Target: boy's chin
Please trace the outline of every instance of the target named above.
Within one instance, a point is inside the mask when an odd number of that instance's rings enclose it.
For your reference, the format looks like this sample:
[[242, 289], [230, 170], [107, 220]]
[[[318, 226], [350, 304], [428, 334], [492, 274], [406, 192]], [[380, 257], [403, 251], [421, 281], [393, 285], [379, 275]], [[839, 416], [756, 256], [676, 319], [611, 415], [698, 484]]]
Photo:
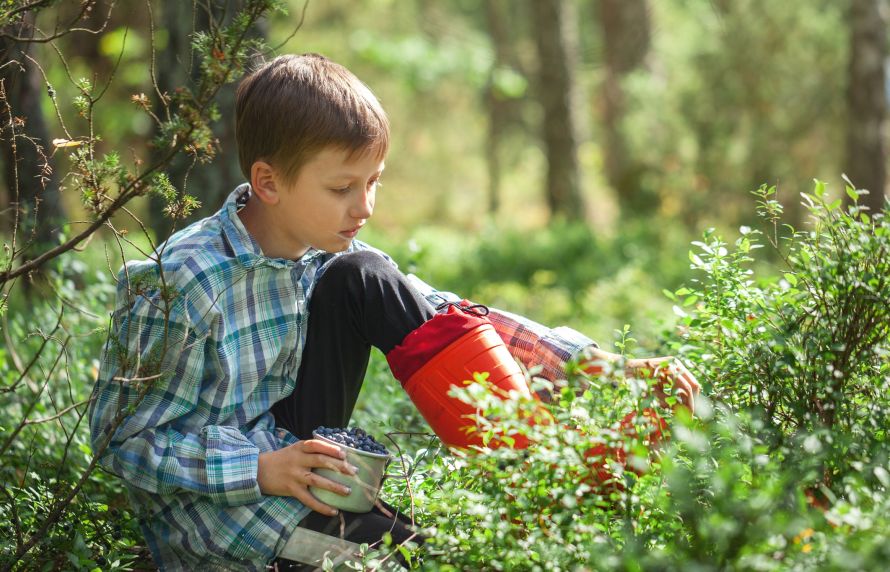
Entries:
[[322, 250], [329, 253], [338, 253], [346, 251], [351, 245], [354, 239], [348, 239], [344, 238], [340, 240], [329, 244], [324, 247], [320, 246], [316, 247], [318, 250]]

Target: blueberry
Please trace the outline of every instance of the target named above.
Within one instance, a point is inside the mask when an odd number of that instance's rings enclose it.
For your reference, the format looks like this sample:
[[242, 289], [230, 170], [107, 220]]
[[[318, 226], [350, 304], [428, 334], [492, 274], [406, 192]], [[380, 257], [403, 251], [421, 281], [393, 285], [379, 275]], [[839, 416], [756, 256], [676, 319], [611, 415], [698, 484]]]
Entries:
[[349, 447], [365, 452], [376, 454], [388, 454], [386, 448], [364, 429], [358, 427], [336, 428], [320, 426], [316, 430], [317, 434], [341, 445]]

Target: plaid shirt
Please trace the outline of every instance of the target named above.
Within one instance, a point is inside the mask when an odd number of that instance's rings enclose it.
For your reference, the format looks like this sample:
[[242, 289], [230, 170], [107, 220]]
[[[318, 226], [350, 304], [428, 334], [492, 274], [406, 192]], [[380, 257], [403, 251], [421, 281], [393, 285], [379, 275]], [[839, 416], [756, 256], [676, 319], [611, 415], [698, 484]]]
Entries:
[[[174, 234], [150, 260], [127, 263], [120, 272], [111, 335], [106, 345], [89, 413], [93, 447], [101, 446], [119, 412], [125, 415], [100, 458], [100, 465], [123, 479], [156, 563], [164, 570], [261, 570], [276, 557], [309, 509], [293, 498], [261, 495], [257, 480], [258, 455], [296, 443], [294, 435], [277, 427], [269, 408], [293, 391], [306, 339], [308, 296], [334, 254], [311, 249], [298, 261], [266, 258], [236, 215], [249, 196], [249, 186], [243, 184], [231, 194], [219, 212]], [[489, 316], [517, 359], [526, 364], [544, 364], [543, 376], [558, 379], [563, 363], [593, 342], [568, 328], [549, 329], [509, 313], [494, 311]], [[458, 298], [452, 294], [436, 291], [413, 276], [413, 283], [434, 303]], [[349, 251], [372, 248], [355, 240]]]

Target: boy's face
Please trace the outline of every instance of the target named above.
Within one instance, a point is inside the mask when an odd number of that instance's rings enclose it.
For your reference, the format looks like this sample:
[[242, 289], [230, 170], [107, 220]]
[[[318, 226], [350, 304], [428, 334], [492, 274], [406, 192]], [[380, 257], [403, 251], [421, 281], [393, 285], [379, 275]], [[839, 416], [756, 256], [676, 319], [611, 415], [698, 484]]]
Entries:
[[369, 154], [357, 154], [350, 158], [348, 151], [335, 148], [325, 148], [301, 168], [295, 181], [288, 183], [276, 177], [279, 201], [273, 211], [278, 247], [299, 257], [310, 247], [329, 252], [338, 252], [346, 249], [373, 213], [378, 183], [384, 167], [384, 161]]

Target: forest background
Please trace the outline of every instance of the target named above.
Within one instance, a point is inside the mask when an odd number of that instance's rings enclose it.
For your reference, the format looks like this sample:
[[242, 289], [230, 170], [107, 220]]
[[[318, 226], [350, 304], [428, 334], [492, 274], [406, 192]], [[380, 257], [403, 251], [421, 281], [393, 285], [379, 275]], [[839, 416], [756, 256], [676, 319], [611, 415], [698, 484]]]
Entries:
[[[780, 220], [792, 230], [820, 228], [802, 195], [816, 186], [826, 205], [878, 213], [885, 207], [890, 55], [886, 0], [503, 0], [264, 2], [254, 1], [7, 1], [0, 3], [0, 141], [4, 177], [0, 184], [3, 250], [0, 254], [0, 444], [3, 484], [0, 513], [15, 526], [0, 533], [0, 563], [5, 569], [127, 567], [146, 558], [134, 518], [113, 524], [128, 509], [118, 482], [94, 468], [84, 417], [113, 303], [116, 272], [124, 260], [142, 257], [173, 231], [214, 212], [241, 178], [233, 142], [233, 90], [243, 71], [280, 53], [319, 52], [345, 65], [372, 88], [391, 117], [392, 145], [374, 217], [361, 237], [434, 286], [553, 325], [567, 325], [633, 356], [669, 352], [705, 296], [689, 295], [703, 260], [689, 252], [693, 240], [707, 246], [718, 234], [731, 243]], [[391, 431], [423, 426], [416, 418], [401, 427], [386, 415], [404, 406], [377, 358], [373, 363], [358, 415]], [[754, 263], [762, 285], [787, 279], [779, 234], [779, 248]], [[709, 392], [716, 389], [703, 364], [697, 370]]]

